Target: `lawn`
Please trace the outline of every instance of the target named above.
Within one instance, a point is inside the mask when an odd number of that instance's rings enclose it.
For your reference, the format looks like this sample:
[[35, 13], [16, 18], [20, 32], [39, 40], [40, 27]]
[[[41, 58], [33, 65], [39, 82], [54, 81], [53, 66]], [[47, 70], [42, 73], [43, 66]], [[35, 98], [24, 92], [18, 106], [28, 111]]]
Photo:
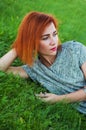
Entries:
[[[35, 93], [38, 93], [42, 91], [46, 91], [41, 85], [37, 83], [32, 83], [34, 82], [30, 79], [28, 80], [20, 78], [19, 76], [15, 76], [11, 74], [7, 74], [3, 72], [0, 72], [0, 130], [85, 130], [86, 128], [86, 116], [83, 115], [78, 112], [73, 108], [72, 108], [71, 104], [66, 104], [62, 102], [54, 104], [53, 105], [45, 103], [41, 101], [35, 97]], [[10, 50], [11, 45], [15, 39], [18, 29], [18, 27], [21, 21], [25, 14], [26, 14], [30, 11], [38, 11], [47, 13], [52, 14], [58, 19], [59, 23], [59, 31], [58, 29], [60, 40], [61, 38], [62, 43], [69, 40], [76, 40], [83, 43], [85, 46], [86, 44], [86, 38], [85, 34], [86, 28], [86, 13], [85, 15], [86, 7], [86, 0], [52, 0], [54, 1], [46, 0], [25, 0], [27, 1], [21, 0], [4, 0], [2, 1], [0, 0], [0, 57]], [[18, 65], [22, 65], [21, 61], [17, 58], [13, 64], [13, 65], [17, 66]]]

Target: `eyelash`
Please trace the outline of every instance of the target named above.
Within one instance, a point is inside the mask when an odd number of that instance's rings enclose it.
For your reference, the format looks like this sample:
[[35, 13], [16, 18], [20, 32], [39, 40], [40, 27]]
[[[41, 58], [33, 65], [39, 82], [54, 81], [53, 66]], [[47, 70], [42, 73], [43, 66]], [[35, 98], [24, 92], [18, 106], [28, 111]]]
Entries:
[[[43, 38], [41, 39], [43, 40], [47, 40], [49, 38], [47, 37]], [[57, 34], [58, 33], [54, 33], [53, 36], [56, 36]]]
[[57, 34], [57, 32], [53, 34], [56, 36]]
[[43, 38], [41, 39], [43, 40], [47, 40], [49, 38], [47, 37]]

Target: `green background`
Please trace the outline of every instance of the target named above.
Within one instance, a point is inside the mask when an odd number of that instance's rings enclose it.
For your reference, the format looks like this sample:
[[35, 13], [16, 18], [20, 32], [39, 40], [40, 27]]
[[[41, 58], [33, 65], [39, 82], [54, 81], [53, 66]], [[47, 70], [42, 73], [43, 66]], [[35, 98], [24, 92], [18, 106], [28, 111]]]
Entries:
[[[72, 108], [71, 104], [57, 103], [53, 105], [47, 104], [39, 100], [35, 97], [35, 93], [43, 92], [47, 91], [39, 84], [33, 83], [31, 79], [27, 80], [23, 79], [18, 76], [14, 76], [11, 74], [7, 74], [3, 72], [0, 72], [0, 130], [85, 130], [86, 128], [86, 116], [83, 115], [78, 112], [74, 109]], [[85, 34], [86, 30], [86, 0], [24, 0], [0, 0], [0, 57], [10, 50], [10, 47], [16, 37], [18, 29], [18, 27], [21, 21], [26, 14], [31, 11], [38, 11], [47, 13], [52, 14], [58, 19], [59, 23], [59, 31], [58, 29], [60, 39], [62, 43], [69, 40], [76, 40], [80, 42], [82, 42], [82, 44], [86, 45], [86, 38]], [[13, 65], [17, 66], [22, 64], [18, 58], [13, 64]]]

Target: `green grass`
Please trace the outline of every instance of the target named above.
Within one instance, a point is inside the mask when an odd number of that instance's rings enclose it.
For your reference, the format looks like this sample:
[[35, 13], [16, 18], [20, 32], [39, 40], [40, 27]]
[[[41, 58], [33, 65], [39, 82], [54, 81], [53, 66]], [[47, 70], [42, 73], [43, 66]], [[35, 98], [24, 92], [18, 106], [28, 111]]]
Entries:
[[58, 103], [53, 105], [47, 104], [42, 102], [35, 97], [35, 93], [39, 93], [41, 91], [45, 91], [44, 88], [43, 90], [39, 84], [35, 84], [30, 80], [21, 79], [20, 77], [16, 76], [16, 77], [11, 74], [9, 75], [2, 72], [0, 76], [0, 130], [83, 130], [81, 129], [85, 130], [86, 126], [86, 122], [85, 124], [86, 119], [85, 116], [79, 113], [71, 107], [71, 105], [66, 104], [62, 103]]
[[[40, 84], [34, 83], [30, 79], [28, 80], [23, 79], [18, 76], [13, 76], [12, 74], [8, 74], [1, 72], [0, 73], [0, 130], [85, 130], [86, 128], [86, 116], [83, 115], [76, 111], [76, 110], [72, 108], [71, 104], [57, 103], [53, 105], [48, 104], [44, 103], [36, 98], [34, 95], [42, 91], [47, 91], [43, 88], [42, 88]], [[0, 0], [0, 57], [7, 52], [10, 48], [10, 46], [14, 40], [15, 39], [19, 24], [22, 19], [26, 13], [27, 13], [34, 10], [53, 14], [59, 21], [59, 36], [62, 42], [70, 40], [76, 40], [81, 42], [86, 45], [86, 38], [85, 34], [86, 28], [86, 17], [85, 13], [86, 7], [86, 0], [52, 0], [54, 1], [46, 0], [26, 0], [28, 1], [20, 0], [4, 0], [2, 1]], [[18, 65], [22, 64], [18, 58], [13, 64], [14, 65]]]

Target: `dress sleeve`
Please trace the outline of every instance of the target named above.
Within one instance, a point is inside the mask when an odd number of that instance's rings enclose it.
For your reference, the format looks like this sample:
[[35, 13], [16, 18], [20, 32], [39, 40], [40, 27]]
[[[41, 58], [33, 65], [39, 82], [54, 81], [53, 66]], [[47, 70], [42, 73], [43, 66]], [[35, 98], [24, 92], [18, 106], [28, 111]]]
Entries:
[[33, 81], [36, 81], [36, 75], [33, 70], [33, 68], [28, 66], [29, 65], [23, 65], [22, 67], [28, 75]]
[[80, 68], [84, 62], [85, 64], [86, 60], [86, 46], [84, 44], [77, 41], [70, 41], [71, 44], [68, 44], [70, 49], [73, 51], [74, 55], [74, 57], [75, 55], [77, 59], [75, 60], [79, 60], [78, 61]]
[[82, 64], [86, 62], [86, 46], [82, 44], [80, 44], [80, 54], [79, 61], [81, 67], [82, 65]]

